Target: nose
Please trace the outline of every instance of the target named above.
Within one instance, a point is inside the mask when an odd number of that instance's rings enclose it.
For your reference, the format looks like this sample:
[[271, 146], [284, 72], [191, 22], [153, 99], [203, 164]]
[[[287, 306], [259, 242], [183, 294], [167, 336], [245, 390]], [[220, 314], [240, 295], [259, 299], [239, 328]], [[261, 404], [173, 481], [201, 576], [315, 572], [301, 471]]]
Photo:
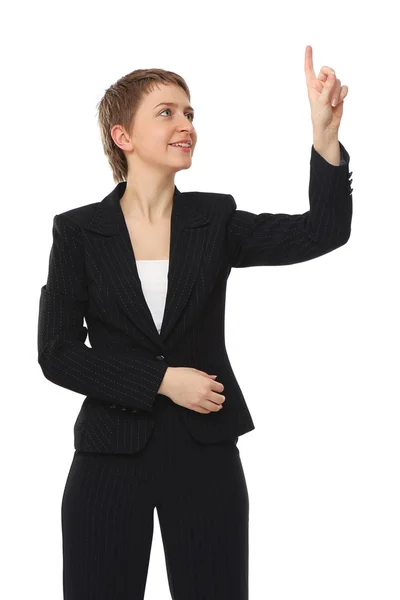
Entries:
[[194, 126], [185, 115], [182, 115], [182, 130], [189, 132], [187, 133], [192, 133], [195, 131], [195, 127]]
[[192, 126], [186, 123], [183, 123], [180, 129], [181, 131], [186, 132], [189, 134], [193, 134], [195, 131], [195, 130], [194, 126]]

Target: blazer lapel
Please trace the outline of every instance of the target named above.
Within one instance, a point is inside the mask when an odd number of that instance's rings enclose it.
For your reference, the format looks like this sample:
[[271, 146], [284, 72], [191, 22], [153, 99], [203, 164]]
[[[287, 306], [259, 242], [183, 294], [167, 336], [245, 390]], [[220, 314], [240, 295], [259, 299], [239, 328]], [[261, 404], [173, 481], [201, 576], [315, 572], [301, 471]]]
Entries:
[[137, 268], [136, 261], [127, 226], [120, 204], [127, 182], [120, 182], [109, 195], [100, 202], [99, 208], [84, 229], [98, 234], [90, 237], [89, 251], [94, 252], [93, 259], [98, 266], [97, 270], [100, 278], [104, 278], [107, 284], [114, 288], [116, 298], [121, 308], [132, 322], [146, 335], [161, 348], [177, 322], [190, 296], [202, 258], [206, 236], [206, 229], [209, 219], [196, 204], [195, 199], [191, 199], [189, 194], [182, 194], [175, 185], [171, 218], [169, 265], [165, 309], [160, 334], [159, 334], [152, 315], [145, 298]]

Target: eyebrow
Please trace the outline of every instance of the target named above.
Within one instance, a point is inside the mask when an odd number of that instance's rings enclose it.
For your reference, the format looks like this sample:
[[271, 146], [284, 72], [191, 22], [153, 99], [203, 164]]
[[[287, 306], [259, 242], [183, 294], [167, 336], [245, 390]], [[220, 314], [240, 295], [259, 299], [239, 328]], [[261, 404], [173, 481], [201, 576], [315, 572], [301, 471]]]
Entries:
[[[158, 106], [165, 105], [176, 107], [178, 106], [176, 103], [172, 102], [161, 102], [161, 103], [155, 106], [154, 109], [158, 107]], [[184, 110], [190, 110], [194, 113], [195, 112], [193, 108], [190, 106], [186, 106]]]

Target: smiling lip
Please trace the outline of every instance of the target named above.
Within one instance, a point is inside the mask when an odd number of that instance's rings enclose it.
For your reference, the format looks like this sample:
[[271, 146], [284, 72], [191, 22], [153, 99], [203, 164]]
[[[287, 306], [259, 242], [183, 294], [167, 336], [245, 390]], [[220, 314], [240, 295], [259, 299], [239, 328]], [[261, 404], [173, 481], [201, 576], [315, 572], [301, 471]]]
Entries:
[[193, 141], [189, 138], [186, 138], [182, 139], [172, 143], [171, 144], [183, 143], [187, 143], [191, 144], [192, 142]]
[[172, 146], [172, 144], [168, 144], [172, 147], [176, 148], [182, 151], [189, 152], [190, 152], [191, 148], [192, 147], [184, 147], [176, 146]]

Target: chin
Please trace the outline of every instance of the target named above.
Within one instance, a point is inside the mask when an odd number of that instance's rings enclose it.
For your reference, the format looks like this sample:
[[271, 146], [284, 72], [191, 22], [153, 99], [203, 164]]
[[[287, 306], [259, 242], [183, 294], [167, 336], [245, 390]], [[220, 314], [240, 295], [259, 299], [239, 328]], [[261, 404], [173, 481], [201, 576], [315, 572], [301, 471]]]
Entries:
[[181, 170], [186, 170], [190, 168], [191, 168], [191, 166], [193, 165], [189, 164], [187, 165], [186, 165], [176, 169], [176, 172], [179, 172]]

